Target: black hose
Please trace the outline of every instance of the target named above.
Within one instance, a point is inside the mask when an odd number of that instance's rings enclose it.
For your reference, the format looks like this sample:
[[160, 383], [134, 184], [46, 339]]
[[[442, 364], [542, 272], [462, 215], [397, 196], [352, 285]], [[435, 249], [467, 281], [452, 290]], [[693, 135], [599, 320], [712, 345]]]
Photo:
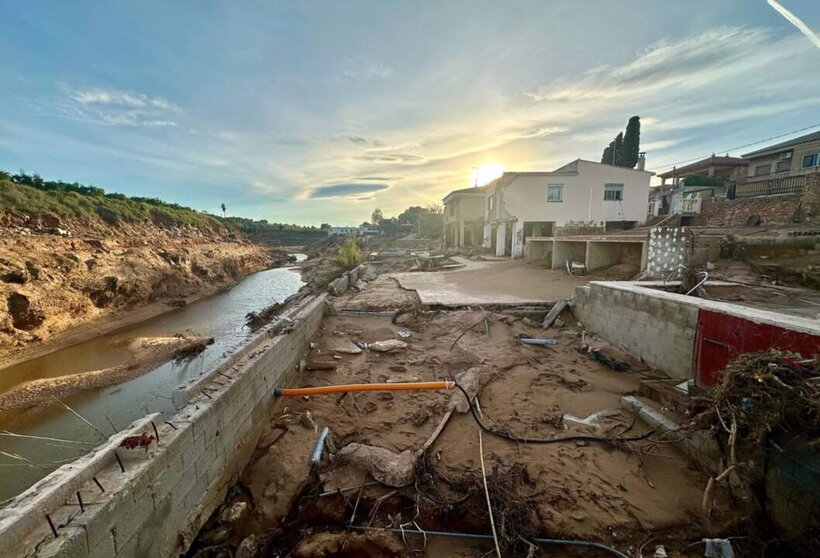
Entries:
[[[481, 429], [488, 434], [519, 443], [540, 444], [549, 444], [576, 441], [583, 441], [605, 443], [630, 442], [642, 441], [650, 437], [655, 432], [654, 429], [642, 435], [629, 437], [615, 437], [583, 435], [573, 435], [555, 438], [537, 438], [518, 437], [502, 431], [489, 428], [480, 419], [475, 409], [473, 402], [467, 392], [459, 383], [454, 381], [455, 385], [463, 394], [467, 400], [472, 416]], [[632, 427], [631, 426], [623, 431], [624, 433]]]
[[[408, 529], [390, 528], [376, 528], [361, 526], [351, 526], [352, 529], [359, 530], [375, 530], [386, 531], [404, 535], [427, 536], [435, 536], [484, 540], [493, 540], [493, 536], [489, 534], [480, 534], [453, 532]], [[581, 540], [567, 539], [537, 538], [533, 538], [532, 541], [538, 544], [549, 544], [571, 546], [582, 546], [596, 548], [606, 551], [620, 558], [628, 558], [627, 555], [612, 547], [602, 543]]]

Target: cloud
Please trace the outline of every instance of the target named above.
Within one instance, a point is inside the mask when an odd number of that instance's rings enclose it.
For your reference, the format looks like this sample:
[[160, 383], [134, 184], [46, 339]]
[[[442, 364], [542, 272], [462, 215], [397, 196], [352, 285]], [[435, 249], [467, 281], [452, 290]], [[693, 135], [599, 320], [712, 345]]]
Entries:
[[391, 163], [403, 163], [416, 164], [424, 161], [425, 157], [418, 155], [406, 153], [369, 152], [356, 158], [365, 161]]
[[155, 97], [145, 94], [109, 88], [71, 88], [63, 84], [58, 84], [59, 93], [55, 98], [34, 104], [44, 113], [83, 122], [116, 127], [149, 127], [153, 128], [176, 127], [177, 123], [172, 116], [183, 112], [177, 105], [161, 97]]
[[791, 23], [817, 47], [820, 48], [820, 37], [803, 21], [784, 6], [775, 0], [768, 0], [768, 4], [779, 13], [787, 20]]
[[[371, 194], [383, 191], [389, 189], [389, 185], [382, 183], [339, 183], [320, 186], [312, 189], [308, 194], [308, 199], [320, 199], [342, 197], [352, 197], [363, 194]], [[368, 199], [370, 198], [360, 197], [357, 199]]]
[[760, 50], [772, 39], [769, 30], [738, 27], [720, 27], [677, 42], [662, 41], [650, 46], [631, 62], [619, 67], [599, 66], [590, 70], [580, 79], [560, 82], [547, 88], [524, 93], [526, 97], [536, 102], [551, 101], [576, 101], [586, 99], [611, 99], [678, 86], [692, 88], [745, 69], [745, 62], [752, 55], [761, 56]]
[[342, 75], [349, 80], [360, 81], [382, 80], [390, 78], [394, 75], [394, 71], [392, 67], [381, 62], [364, 57], [355, 57], [347, 60]]

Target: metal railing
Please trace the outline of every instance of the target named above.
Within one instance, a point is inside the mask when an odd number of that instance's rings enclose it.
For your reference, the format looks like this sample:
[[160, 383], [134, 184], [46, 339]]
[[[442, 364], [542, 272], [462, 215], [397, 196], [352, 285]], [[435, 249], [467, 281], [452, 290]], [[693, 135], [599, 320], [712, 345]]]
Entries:
[[806, 183], [806, 175], [793, 175], [778, 178], [760, 179], [755, 180], [752, 176], [745, 180], [730, 184], [728, 189], [727, 196], [730, 199], [739, 199], [757, 197], [788, 195], [802, 193]]

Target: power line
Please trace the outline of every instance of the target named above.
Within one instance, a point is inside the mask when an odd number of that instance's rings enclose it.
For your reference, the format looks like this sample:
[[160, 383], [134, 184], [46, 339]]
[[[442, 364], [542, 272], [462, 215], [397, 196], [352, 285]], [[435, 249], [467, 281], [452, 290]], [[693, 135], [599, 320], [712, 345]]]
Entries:
[[[728, 149], [717, 150], [717, 152], [722, 152], [727, 153], [776, 139], [778, 139], [792, 134], [808, 130], [813, 128], [820, 127], [820, 123], [767, 138], [750, 143]], [[691, 162], [699, 160], [709, 156], [710, 155], [697, 157], [672, 163], [668, 163], [659, 165], [650, 169], [652, 171], [679, 165], [679, 164]]]

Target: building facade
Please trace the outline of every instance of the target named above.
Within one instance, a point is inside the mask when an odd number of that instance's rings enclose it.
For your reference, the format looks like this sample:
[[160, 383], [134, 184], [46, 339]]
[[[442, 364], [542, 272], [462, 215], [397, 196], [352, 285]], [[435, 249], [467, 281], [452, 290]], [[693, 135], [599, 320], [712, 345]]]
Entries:
[[444, 211], [443, 219], [444, 235], [444, 248], [460, 248], [477, 247], [483, 245], [484, 209], [486, 186], [462, 189], [451, 192], [443, 199]]
[[359, 232], [359, 227], [331, 227], [328, 231], [328, 237], [343, 236], [357, 236]]
[[820, 132], [815, 132], [788, 141], [777, 144], [743, 155], [748, 162], [746, 181], [763, 180], [793, 175], [808, 174], [820, 171]]
[[484, 212], [485, 218], [483, 246], [492, 249], [497, 256], [523, 257], [527, 238], [560, 236], [564, 234], [602, 233], [607, 231], [632, 228], [646, 221], [650, 177], [654, 174], [644, 170], [619, 167], [579, 159], [551, 172], [514, 172], [506, 173], [486, 186]]

